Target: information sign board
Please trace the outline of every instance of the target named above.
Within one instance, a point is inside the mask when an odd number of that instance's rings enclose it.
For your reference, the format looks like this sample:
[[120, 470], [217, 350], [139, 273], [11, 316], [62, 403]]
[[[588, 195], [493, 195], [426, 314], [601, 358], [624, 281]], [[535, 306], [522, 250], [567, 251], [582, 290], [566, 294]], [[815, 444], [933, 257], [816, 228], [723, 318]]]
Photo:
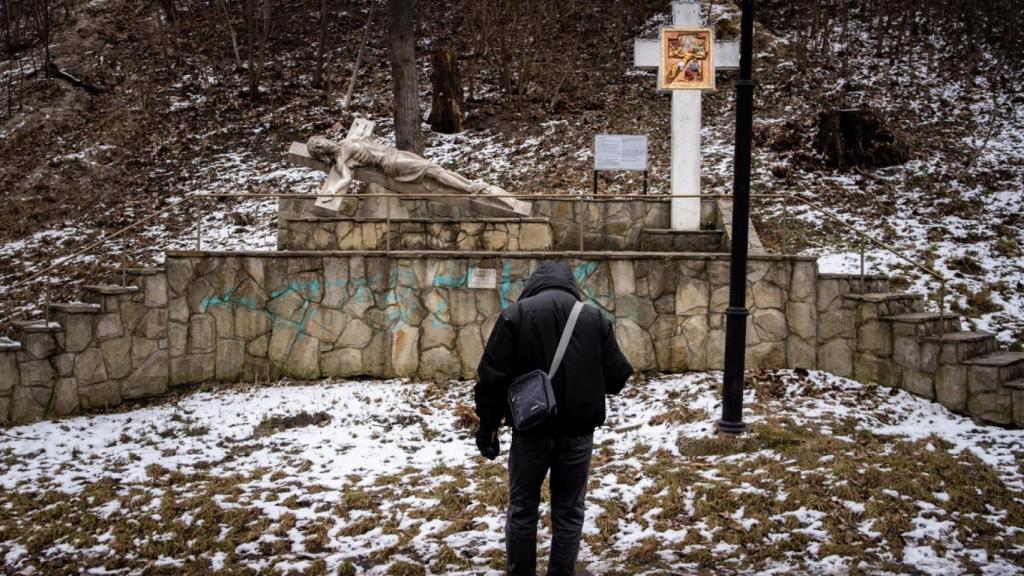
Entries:
[[647, 171], [647, 158], [648, 140], [646, 135], [618, 135], [603, 134], [595, 136], [594, 171]]

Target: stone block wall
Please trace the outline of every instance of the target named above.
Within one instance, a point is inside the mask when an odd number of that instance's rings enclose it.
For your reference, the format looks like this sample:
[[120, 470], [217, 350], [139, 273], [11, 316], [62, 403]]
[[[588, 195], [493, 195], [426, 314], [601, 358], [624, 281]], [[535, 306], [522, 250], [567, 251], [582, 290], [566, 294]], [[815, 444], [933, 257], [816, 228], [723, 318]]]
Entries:
[[[286, 374], [298, 378], [362, 375], [430, 378], [473, 377], [485, 340], [500, 310], [515, 300], [539, 260], [536, 256], [459, 253], [370, 254], [279, 253], [260, 255], [182, 253], [170, 253], [166, 262], [170, 303], [170, 376], [173, 383], [279, 377]], [[614, 320], [619, 342], [639, 370], [679, 370], [721, 368], [724, 342], [723, 315], [728, 301], [728, 259], [724, 256], [652, 258], [641, 255], [596, 254], [585, 259], [568, 258], [586, 299]], [[814, 366], [814, 259], [765, 258], [751, 260], [748, 277], [750, 305], [748, 358], [752, 367]], [[493, 287], [469, 288], [469, 277], [483, 270], [494, 271]]]
[[818, 364], [821, 369], [860, 381], [900, 388], [921, 397], [938, 402], [953, 411], [972, 415], [988, 422], [1024, 426], [1024, 393], [1018, 396], [1016, 387], [1024, 384], [1024, 366], [1013, 352], [997, 353], [998, 341], [990, 333], [962, 331], [959, 318], [925, 311], [925, 300], [919, 295], [892, 292], [887, 278], [868, 275], [862, 293], [861, 280], [857, 276], [821, 275], [818, 282]]
[[[848, 295], [861, 293], [860, 278], [847, 275], [831, 275], [823, 274], [818, 276], [815, 288], [817, 292], [816, 302], [818, 319], [818, 333], [817, 364], [819, 368], [844, 377], [853, 378], [855, 354], [858, 350], [858, 335], [860, 331], [869, 336], [873, 328], [878, 328], [868, 320], [866, 326], [859, 326], [857, 316], [857, 302], [845, 297]], [[880, 276], [866, 276], [863, 291], [877, 293], [889, 292], [888, 279]], [[875, 345], [871, 343], [865, 351], [870, 352]]]
[[[675, 371], [723, 368], [725, 313], [728, 303], [729, 263], [727, 254], [615, 253], [536, 253], [391, 251], [246, 253], [168, 252], [164, 269], [135, 272], [130, 286], [89, 287], [81, 303], [52, 306], [50, 321], [16, 325], [17, 342], [0, 339], [0, 423], [19, 423], [114, 406], [126, 400], [163, 394], [170, 386], [212, 381], [266, 381], [288, 376], [300, 379], [355, 376], [471, 379], [499, 311], [515, 301], [535, 266], [554, 255], [570, 263], [586, 301], [613, 320], [619, 344], [638, 370]], [[946, 318], [946, 332], [938, 335], [936, 315], [923, 312], [924, 300], [907, 294], [892, 294], [886, 278], [869, 275], [863, 285], [856, 276], [819, 275], [813, 258], [752, 255], [747, 269], [747, 368], [814, 367], [859, 380], [898, 387], [991, 422], [1024, 425], [1024, 362], [1018, 353], [994, 353], [998, 345], [990, 333], [960, 332], [958, 319]]]
[[542, 218], [500, 219], [467, 218], [463, 219], [437, 218], [406, 218], [389, 220], [377, 218], [321, 217], [283, 219], [279, 224], [278, 250], [384, 250], [389, 241], [391, 250], [544, 251], [552, 249], [552, 232], [548, 221]]
[[0, 421], [25, 422], [37, 420], [47, 416], [65, 416], [89, 410], [116, 406], [124, 400], [160, 394], [167, 391], [168, 344], [166, 328], [167, 305], [165, 277], [161, 274], [148, 274], [133, 278], [133, 284], [126, 287], [108, 286], [86, 288], [82, 303], [52, 305], [50, 322], [28, 322], [15, 325], [19, 345], [0, 345]]
[[659, 229], [647, 228], [642, 231], [641, 242], [641, 251], [658, 252], [729, 252], [729, 246], [726, 245], [724, 232], [720, 230], [698, 231], [680, 231], [668, 229]]
[[[583, 204], [583, 221], [586, 249], [593, 251], [628, 250], [642, 250], [642, 230], [646, 228], [663, 229], [670, 227], [670, 200], [653, 196], [649, 199], [638, 200], [607, 198], [589, 200]], [[561, 251], [579, 250], [580, 201], [567, 198], [531, 199], [533, 214], [551, 222], [552, 250]], [[433, 201], [392, 198], [391, 217], [419, 219], [493, 219], [470, 208]], [[332, 219], [337, 217], [320, 213], [313, 209], [314, 198], [282, 198], [279, 202], [279, 237], [285, 237], [292, 249], [314, 249], [315, 241], [304, 247], [290, 237], [296, 220], [314, 219]], [[358, 196], [344, 207], [342, 216], [380, 219], [385, 217], [384, 201], [371, 195]], [[702, 222], [719, 227], [719, 203], [710, 199], [702, 203]]]
[[18, 353], [22, 348], [21, 343], [0, 338], [0, 424], [8, 424], [14, 394], [16, 390], [21, 388], [21, 380], [17, 360]]

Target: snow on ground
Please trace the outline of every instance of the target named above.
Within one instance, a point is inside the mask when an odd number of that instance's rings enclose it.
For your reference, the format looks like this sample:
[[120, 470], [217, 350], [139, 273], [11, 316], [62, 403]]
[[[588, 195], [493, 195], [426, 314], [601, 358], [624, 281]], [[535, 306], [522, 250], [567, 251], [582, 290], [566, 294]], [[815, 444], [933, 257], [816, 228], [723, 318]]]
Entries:
[[[508, 432], [502, 435], [502, 456], [492, 464], [476, 455], [472, 439], [471, 383], [325, 382], [320, 384], [228, 387], [134, 410], [10, 428], [0, 438], [0, 554], [8, 574], [28, 574], [55, 570], [134, 573], [158, 564], [195, 574], [246, 567], [271, 573], [412, 574], [499, 574], [502, 566]], [[645, 574], [700, 571], [715, 567], [734, 573], [961, 572], [1020, 574], [1024, 541], [1024, 432], [979, 425], [899, 390], [864, 385], [822, 373], [783, 372], [755, 373], [746, 395], [748, 434], [737, 441], [711, 435], [719, 409], [719, 373], [695, 373], [630, 383], [623, 396], [610, 399], [607, 426], [597, 431], [580, 562], [590, 574]], [[542, 559], [551, 534], [547, 519], [540, 529]]]

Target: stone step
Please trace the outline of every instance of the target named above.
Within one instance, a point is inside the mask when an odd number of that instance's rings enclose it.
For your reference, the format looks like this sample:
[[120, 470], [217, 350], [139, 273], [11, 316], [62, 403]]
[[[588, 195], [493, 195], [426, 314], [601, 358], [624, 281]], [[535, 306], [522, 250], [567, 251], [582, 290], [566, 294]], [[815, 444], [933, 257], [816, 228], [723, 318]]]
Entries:
[[964, 361], [965, 364], [973, 365], [1003, 367], [1024, 364], [1024, 352], [1001, 351], [991, 353]]
[[957, 331], [928, 337], [927, 341], [939, 344], [941, 348], [939, 362], [943, 364], [957, 364], [969, 359], [988, 354], [998, 350], [999, 343], [993, 333], [978, 331]]
[[854, 302], [861, 308], [858, 312], [858, 318], [860, 322], [880, 317], [892, 316], [923, 311], [925, 299], [923, 295], [919, 294], [896, 292], [870, 292], [865, 294], [855, 293], [848, 293], [841, 296], [846, 300]]
[[63, 302], [61, 303], [53, 303], [49, 304], [49, 308], [53, 311], [66, 314], [95, 314], [102, 313], [102, 306], [95, 303], [73, 302]]
[[1001, 390], [1009, 393], [1011, 400], [1011, 410], [1012, 424], [1019, 428], [1024, 428], [1024, 378], [1007, 381], [1001, 385]]
[[165, 271], [163, 267], [118, 267], [113, 270], [118, 273], [122, 272], [130, 276], [149, 276], [159, 274]]
[[965, 361], [960, 365], [967, 369], [966, 379], [968, 392], [967, 401], [967, 412], [973, 416], [986, 421], [1002, 425], [1016, 424], [1024, 426], [1024, 394], [1019, 390], [1024, 384], [1024, 353], [1000, 351], [980, 356]]
[[96, 294], [105, 296], [114, 295], [132, 294], [138, 291], [138, 287], [134, 286], [108, 285], [86, 285], [81, 288], [84, 292]]
[[864, 274], [862, 288], [862, 277], [858, 274], [820, 273], [818, 277], [819, 282], [830, 283], [838, 283], [839, 287], [837, 291], [840, 294], [883, 293], [889, 293], [892, 291], [890, 285], [890, 277], [878, 274]]
[[[92, 340], [94, 325], [104, 317], [99, 315], [104, 313], [103, 305], [98, 303], [89, 303], [76, 302], [51, 304], [52, 320], [60, 324], [63, 328], [62, 333], [56, 334], [57, 343], [61, 350], [75, 353], [83, 351]], [[101, 298], [118, 298], [115, 296], [97, 296]]]
[[62, 327], [59, 323], [46, 321], [42, 319], [35, 319], [33, 320], [17, 321], [13, 323], [16, 331], [22, 333], [28, 334], [39, 333], [52, 333], [61, 331]]
[[[883, 317], [883, 319], [893, 324], [893, 336], [905, 336], [910, 335], [922, 338], [940, 334], [940, 314], [933, 312], [913, 312]], [[961, 323], [959, 317], [946, 314], [942, 333], [948, 333], [961, 331]]]
[[35, 320], [18, 321], [13, 323], [16, 338], [22, 345], [23, 350], [27, 353], [30, 360], [43, 360], [49, 357], [57, 351], [57, 343], [56, 336], [64, 331], [60, 323], [39, 319]]
[[655, 228], [645, 228], [641, 237], [641, 251], [668, 252], [674, 251], [685, 252], [723, 252], [728, 249], [724, 244], [724, 230], [702, 230], [692, 231]]
[[117, 312], [120, 306], [119, 301], [127, 295], [136, 295], [139, 291], [139, 287], [134, 285], [125, 286], [117, 285], [87, 285], [82, 287], [82, 300], [88, 303], [93, 304], [101, 305], [104, 312]]
[[883, 293], [866, 293], [862, 294], [852, 293], [844, 294], [843, 297], [848, 299], [861, 301], [871, 303], [879, 303], [895, 301], [923, 301], [925, 297], [921, 294], [895, 292]]
[[[819, 278], [824, 279], [856, 280], [861, 278], [861, 274], [849, 273], [819, 273]], [[865, 280], [890, 280], [888, 276], [881, 274], [873, 274], [869, 273], [864, 275]]]
[[144, 292], [149, 291], [146, 287], [146, 282], [154, 282], [158, 277], [166, 274], [166, 271], [158, 266], [143, 266], [143, 269], [138, 266], [125, 266], [125, 268], [118, 268], [112, 269], [117, 278], [123, 282], [126, 286], [134, 286]]
[[1024, 352], [996, 351], [961, 362], [969, 367], [969, 376], [973, 385], [976, 381], [1000, 384], [1012, 381], [1024, 377]]
[[5, 337], [0, 337], [0, 352], [13, 351], [17, 351], [22, 349], [22, 346], [21, 342]]

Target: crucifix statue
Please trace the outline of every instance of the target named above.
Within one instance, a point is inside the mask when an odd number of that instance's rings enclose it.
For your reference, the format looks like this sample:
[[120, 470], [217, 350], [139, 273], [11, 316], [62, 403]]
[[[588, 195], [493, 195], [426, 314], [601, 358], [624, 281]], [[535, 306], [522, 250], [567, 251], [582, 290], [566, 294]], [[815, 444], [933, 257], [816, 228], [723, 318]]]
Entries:
[[[355, 179], [377, 186], [385, 192], [396, 192], [406, 194], [441, 194], [437, 202], [470, 206], [486, 215], [518, 217], [532, 215], [531, 204], [508, 196], [500, 187], [477, 180], [472, 180], [436, 164], [418, 155], [378, 143], [369, 138], [375, 123], [357, 117], [345, 139], [339, 142], [318, 136], [311, 137], [306, 144], [293, 142], [287, 157], [295, 164], [327, 172], [327, 177], [320, 190], [325, 195], [317, 197], [314, 207], [329, 212], [339, 212]], [[468, 198], [451, 197], [465, 194]]]
[[[671, 191], [673, 195], [694, 195], [687, 198], [673, 198], [671, 202], [671, 229], [676, 230], [699, 230], [701, 222], [700, 187], [701, 153], [701, 90], [672, 90], [671, 135]], [[713, 86], [713, 76], [717, 70], [734, 70], [739, 68], [739, 43], [734, 41], [714, 42], [710, 70], [710, 86]], [[658, 69], [661, 61], [662, 43], [658, 40], [636, 39], [634, 46], [634, 65], [639, 68]], [[701, 25], [699, 0], [674, 0], [672, 4], [673, 27], [696, 27]], [[666, 72], [669, 81], [685, 75], [684, 65]], [[664, 82], [659, 78], [659, 87]]]

